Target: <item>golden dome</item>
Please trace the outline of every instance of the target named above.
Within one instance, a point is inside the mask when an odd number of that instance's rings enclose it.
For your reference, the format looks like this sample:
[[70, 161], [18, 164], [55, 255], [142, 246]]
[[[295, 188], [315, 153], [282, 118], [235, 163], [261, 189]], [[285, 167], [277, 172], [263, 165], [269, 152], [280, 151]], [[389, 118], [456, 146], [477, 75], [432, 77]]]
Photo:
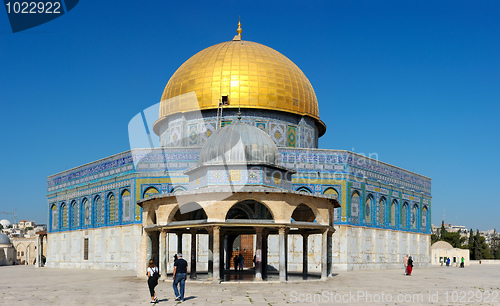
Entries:
[[[326, 127], [319, 119], [318, 103], [313, 87], [303, 72], [290, 60], [280, 53], [273, 49], [258, 43], [242, 40], [236, 40], [216, 44], [197, 53], [180, 66], [166, 85], [161, 99], [159, 119], [156, 125], [166, 117], [175, 113], [182, 113], [196, 110], [217, 109], [219, 99], [224, 95], [228, 95], [229, 105], [224, 108], [249, 108], [275, 110], [313, 117], [319, 123], [320, 135], [324, 134]], [[198, 101], [186, 97], [179, 96], [194, 91]]]

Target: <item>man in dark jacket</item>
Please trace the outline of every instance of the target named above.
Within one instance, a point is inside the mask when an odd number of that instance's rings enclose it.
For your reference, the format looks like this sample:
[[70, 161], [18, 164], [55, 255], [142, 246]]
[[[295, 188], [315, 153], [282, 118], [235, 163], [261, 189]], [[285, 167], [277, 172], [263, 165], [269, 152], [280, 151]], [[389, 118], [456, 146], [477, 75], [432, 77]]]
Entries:
[[[173, 286], [175, 297], [176, 295], [175, 301], [184, 301], [185, 283], [187, 272], [187, 265], [188, 265], [187, 261], [183, 259], [183, 255], [179, 252], [177, 255], [178, 258], [174, 263], [173, 280], [174, 278]], [[180, 284], [180, 295], [177, 285]]]

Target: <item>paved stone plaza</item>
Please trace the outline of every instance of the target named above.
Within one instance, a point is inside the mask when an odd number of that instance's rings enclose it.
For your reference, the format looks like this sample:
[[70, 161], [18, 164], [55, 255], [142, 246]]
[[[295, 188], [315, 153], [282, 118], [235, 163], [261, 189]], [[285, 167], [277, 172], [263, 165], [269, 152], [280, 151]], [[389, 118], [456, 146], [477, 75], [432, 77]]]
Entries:
[[[442, 305], [453, 304], [460, 305], [469, 304], [496, 305], [500, 304], [500, 265], [472, 265], [464, 269], [453, 267], [436, 267], [425, 269], [416, 269], [411, 277], [403, 276], [403, 269], [344, 272], [337, 274], [328, 281], [320, 281], [277, 283], [225, 282], [219, 285], [189, 280], [186, 285], [186, 301], [182, 304], [193, 305], [214, 305], [218, 304], [251, 305], [273, 305], [298, 304], [309, 302], [313, 304], [359, 304], [408, 305], [429, 304]], [[37, 268], [31, 266], [1, 266], [0, 271], [0, 305], [149, 305], [149, 294], [145, 279], [138, 279], [133, 271], [80, 270]], [[160, 305], [175, 304], [171, 282], [167, 281], [159, 284], [157, 294], [160, 299]]]

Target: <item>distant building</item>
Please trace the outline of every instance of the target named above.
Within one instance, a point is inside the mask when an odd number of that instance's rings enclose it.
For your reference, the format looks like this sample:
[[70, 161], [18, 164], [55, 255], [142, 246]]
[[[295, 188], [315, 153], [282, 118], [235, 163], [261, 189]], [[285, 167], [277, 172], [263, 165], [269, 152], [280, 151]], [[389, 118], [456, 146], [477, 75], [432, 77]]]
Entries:
[[34, 265], [36, 261], [37, 254], [36, 249], [36, 245], [37, 241], [36, 236], [32, 238], [12, 238], [11, 240], [16, 252], [15, 261], [16, 264], [25, 265]]
[[18, 224], [18, 228], [23, 230], [30, 227], [33, 228], [36, 226], [35, 222], [33, 221], [21, 220]]
[[485, 242], [491, 247], [495, 236], [497, 240], [498, 238], [498, 234], [495, 229], [491, 229], [486, 231], [481, 231], [479, 232], [481, 236], [485, 237]]
[[[468, 235], [469, 231], [468, 230], [465, 226], [461, 225], [453, 225], [450, 223], [444, 223], [444, 227], [447, 232], [459, 232], [463, 235]], [[433, 235], [434, 234], [440, 235], [441, 226], [439, 226], [431, 225]]]
[[461, 261], [462, 256], [464, 259], [464, 265], [468, 266], [470, 263], [469, 249], [465, 249], [453, 248], [453, 246], [447, 242], [443, 241], [439, 241], [432, 244], [431, 249], [431, 265], [445, 265], [447, 258], [450, 258], [451, 266], [459, 266]]

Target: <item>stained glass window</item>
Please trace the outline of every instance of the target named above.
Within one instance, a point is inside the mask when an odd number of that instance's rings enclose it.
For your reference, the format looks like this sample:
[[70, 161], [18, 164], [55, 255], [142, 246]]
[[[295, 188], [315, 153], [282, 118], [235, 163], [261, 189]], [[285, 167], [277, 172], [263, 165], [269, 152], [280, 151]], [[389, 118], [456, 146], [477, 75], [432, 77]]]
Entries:
[[401, 226], [404, 228], [408, 227], [407, 226], [407, 221], [408, 207], [408, 203], [405, 202], [403, 205], [401, 213]]
[[62, 228], [67, 228], [68, 226], [68, 207], [64, 202], [61, 206], [62, 222]]
[[71, 221], [72, 227], [77, 228], [79, 224], [79, 209], [78, 205], [76, 201], [73, 201], [71, 205], [72, 212]]
[[398, 204], [399, 203], [395, 200], [394, 199], [391, 205], [391, 212], [390, 210], [391, 217], [390, 215], [391, 224], [392, 226], [396, 226], [396, 208]]
[[422, 211], [422, 229], [425, 231], [427, 231], [427, 218], [428, 210], [426, 206], [425, 206]]
[[[330, 187], [324, 191], [324, 195], [325, 194], [331, 195], [334, 199], [338, 200], [338, 192], [334, 188]], [[338, 222], [340, 217], [340, 208], [334, 208], [334, 222]]]
[[115, 222], [116, 220], [116, 205], [115, 196], [112, 194], [110, 194], [108, 198], [109, 219], [110, 222]]
[[360, 216], [359, 215], [359, 193], [355, 191], [352, 195], [351, 202], [351, 216], [356, 217]]
[[416, 229], [417, 225], [417, 217], [418, 205], [414, 205], [411, 212], [411, 222], [412, 228]]
[[96, 223], [99, 224], [103, 224], [104, 222], [104, 209], [102, 201], [100, 196], [96, 196], [94, 199], [95, 211]]
[[91, 210], [89, 201], [86, 199], [83, 200], [83, 206], [84, 224], [86, 226], [90, 226], [91, 222]]
[[121, 201], [123, 209], [123, 220], [126, 221], [130, 221], [131, 217], [130, 212], [130, 193], [128, 190], [124, 190], [122, 193], [121, 197]]
[[383, 225], [385, 224], [384, 215], [386, 203], [386, 201], [385, 197], [381, 197], [378, 204], [377, 215], [377, 221], [379, 225]]
[[370, 195], [369, 195], [366, 200], [365, 209], [365, 220], [367, 223], [371, 223], [371, 210], [373, 206], [373, 197]]
[[54, 230], [58, 229], [58, 212], [57, 207], [56, 205], [52, 205], [51, 209], [52, 221], [52, 230]]

